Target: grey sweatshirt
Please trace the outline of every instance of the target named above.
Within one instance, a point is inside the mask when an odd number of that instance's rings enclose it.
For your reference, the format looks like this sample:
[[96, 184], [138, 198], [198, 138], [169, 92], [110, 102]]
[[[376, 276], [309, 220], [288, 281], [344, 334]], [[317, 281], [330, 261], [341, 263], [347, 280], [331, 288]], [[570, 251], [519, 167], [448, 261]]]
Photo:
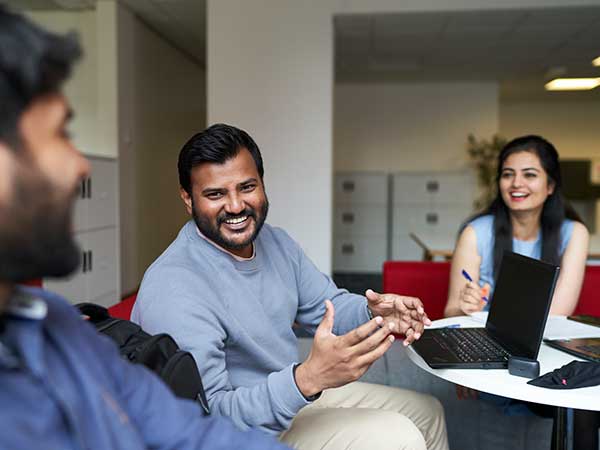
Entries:
[[265, 224], [255, 241], [255, 258], [240, 262], [198, 234], [195, 224], [191, 221], [184, 226], [175, 240], [145, 273], [131, 319], [151, 334], [165, 332], [173, 336], [181, 348], [192, 353], [198, 365], [213, 414], [229, 416], [241, 428], [258, 427], [275, 435], [286, 429], [297, 412], [308, 403], [299, 391], [293, 377], [292, 368], [298, 361], [297, 339], [292, 329], [294, 321], [314, 333], [325, 311], [324, 300], [331, 299], [335, 308], [334, 334], [341, 335], [366, 322], [368, 318], [365, 298], [337, 288], [331, 279], [319, 271], [294, 240], [282, 230]]

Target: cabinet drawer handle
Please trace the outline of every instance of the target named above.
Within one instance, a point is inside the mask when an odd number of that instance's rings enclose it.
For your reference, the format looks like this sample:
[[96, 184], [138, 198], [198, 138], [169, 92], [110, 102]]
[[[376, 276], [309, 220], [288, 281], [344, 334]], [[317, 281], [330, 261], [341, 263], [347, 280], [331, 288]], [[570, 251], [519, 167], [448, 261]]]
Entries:
[[426, 188], [429, 193], [438, 192], [439, 188], [439, 183], [436, 181], [428, 181], [426, 185]]
[[344, 254], [353, 254], [354, 252], [354, 245], [352, 244], [343, 244], [341, 250], [343, 255]]
[[342, 222], [345, 223], [350, 224], [354, 223], [354, 214], [352, 213], [343, 213], [342, 216]]
[[434, 213], [427, 213], [426, 218], [427, 225], [428, 224], [437, 224], [438, 222], [438, 214]]
[[342, 183], [342, 187], [343, 191], [348, 192], [353, 192], [355, 189], [355, 183], [352, 181], [345, 181]]

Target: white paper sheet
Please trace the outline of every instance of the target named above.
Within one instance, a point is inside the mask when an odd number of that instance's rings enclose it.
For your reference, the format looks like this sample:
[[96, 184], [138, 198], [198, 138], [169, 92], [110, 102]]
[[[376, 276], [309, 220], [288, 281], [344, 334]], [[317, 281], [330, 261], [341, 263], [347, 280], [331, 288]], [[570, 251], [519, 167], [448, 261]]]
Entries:
[[485, 325], [486, 322], [488, 317], [488, 311], [478, 311], [471, 314], [470, 313], [470, 318], [481, 324]]
[[600, 327], [585, 324], [567, 319], [566, 316], [549, 316], [547, 320], [546, 327], [544, 333], [544, 338], [553, 339], [568, 338], [600, 337]]

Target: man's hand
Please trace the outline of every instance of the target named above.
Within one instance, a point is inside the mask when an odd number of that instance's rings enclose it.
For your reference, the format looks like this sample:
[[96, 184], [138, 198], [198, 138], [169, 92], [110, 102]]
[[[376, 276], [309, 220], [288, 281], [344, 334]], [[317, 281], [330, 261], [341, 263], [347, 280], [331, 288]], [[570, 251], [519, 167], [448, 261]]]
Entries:
[[417, 298], [397, 295], [395, 294], [379, 294], [370, 289], [365, 292], [369, 308], [374, 315], [382, 316], [386, 325], [392, 323], [394, 324], [394, 332], [404, 334], [406, 337], [404, 341], [405, 346], [420, 338], [425, 325], [430, 325], [431, 323], [424, 310], [422, 302]]
[[306, 397], [314, 395], [326, 389], [342, 386], [359, 378], [363, 375], [373, 362], [380, 358], [390, 347], [394, 340], [394, 336], [389, 334], [395, 331], [393, 322], [386, 325], [381, 317], [376, 317], [368, 322], [342, 336], [333, 335], [334, 313], [334, 307], [330, 300], [325, 300], [326, 312], [322, 321], [316, 331], [310, 353], [307, 359], [297, 367], [295, 376], [297, 385], [302, 394]]
[[459, 294], [460, 309], [466, 314], [468, 315], [481, 310], [485, 307], [486, 303], [483, 298], [489, 296], [490, 286], [487, 282], [481, 289], [478, 284], [474, 282], [467, 282], [461, 290]]

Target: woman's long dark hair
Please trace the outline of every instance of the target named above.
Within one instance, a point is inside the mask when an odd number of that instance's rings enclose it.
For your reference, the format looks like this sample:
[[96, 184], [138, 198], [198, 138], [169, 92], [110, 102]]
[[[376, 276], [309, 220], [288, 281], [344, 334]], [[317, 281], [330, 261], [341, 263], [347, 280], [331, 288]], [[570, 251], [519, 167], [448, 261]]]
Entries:
[[542, 243], [541, 260], [558, 265], [560, 261], [560, 233], [562, 224], [565, 218], [584, 223], [571, 205], [564, 198], [562, 192], [562, 180], [557, 149], [549, 142], [536, 134], [516, 138], [506, 144], [499, 154], [496, 179], [497, 193], [496, 197], [485, 211], [475, 217], [492, 214], [494, 218], [494, 228], [495, 238], [493, 254], [493, 270], [495, 278], [504, 250], [512, 251], [513, 231], [508, 208], [502, 198], [499, 187], [500, 179], [504, 162], [510, 155], [520, 152], [530, 152], [538, 156], [540, 162], [548, 177], [548, 182], [553, 183], [554, 187], [552, 194], [548, 196], [544, 203], [541, 218], [541, 235]]

